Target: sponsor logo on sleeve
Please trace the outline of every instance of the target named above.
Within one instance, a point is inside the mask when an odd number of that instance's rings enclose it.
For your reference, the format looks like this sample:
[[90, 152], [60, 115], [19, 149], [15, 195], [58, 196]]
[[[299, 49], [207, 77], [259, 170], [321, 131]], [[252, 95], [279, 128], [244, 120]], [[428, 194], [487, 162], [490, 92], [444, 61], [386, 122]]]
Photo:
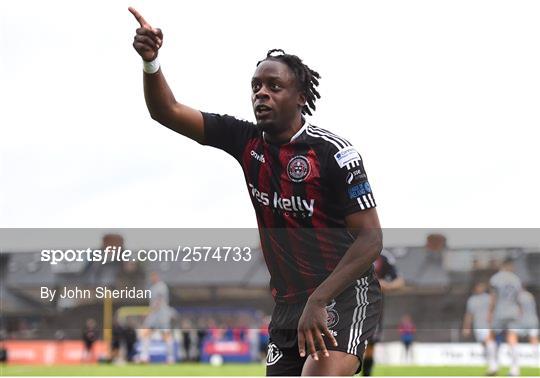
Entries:
[[351, 184], [355, 179], [359, 180], [364, 179], [368, 178], [367, 177], [365, 173], [363, 173], [361, 169], [356, 169], [356, 170], [348, 172], [347, 176], [346, 177], [346, 182], [347, 184]]
[[369, 182], [365, 181], [365, 182], [354, 185], [348, 188], [348, 194], [350, 199], [352, 199], [360, 197], [360, 196], [368, 194], [372, 192]]
[[359, 154], [354, 147], [350, 146], [349, 146], [337, 152], [334, 156], [334, 157], [340, 168], [342, 168], [348, 164], [361, 160], [361, 158]]

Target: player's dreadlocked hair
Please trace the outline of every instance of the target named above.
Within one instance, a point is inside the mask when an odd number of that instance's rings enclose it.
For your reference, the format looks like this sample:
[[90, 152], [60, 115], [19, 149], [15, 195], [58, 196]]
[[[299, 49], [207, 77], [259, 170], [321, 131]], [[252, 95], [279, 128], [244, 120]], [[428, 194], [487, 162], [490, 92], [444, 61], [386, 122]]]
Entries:
[[[298, 56], [285, 53], [282, 49], [273, 49], [268, 51], [266, 58], [258, 62], [257, 66], [265, 60], [276, 60], [285, 63], [293, 72], [296, 78], [299, 89], [305, 94], [307, 101], [307, 105], [303, 105], [302, 114], [307, 114], [312, 115], [312, 111], [316, 110], [315, 102], [320, 96], [316, 88], [319, 84], [320, 74], [311, 69], [305, 64], [302, 61]], [[272, 54], [279, 53], [276, 55]]]

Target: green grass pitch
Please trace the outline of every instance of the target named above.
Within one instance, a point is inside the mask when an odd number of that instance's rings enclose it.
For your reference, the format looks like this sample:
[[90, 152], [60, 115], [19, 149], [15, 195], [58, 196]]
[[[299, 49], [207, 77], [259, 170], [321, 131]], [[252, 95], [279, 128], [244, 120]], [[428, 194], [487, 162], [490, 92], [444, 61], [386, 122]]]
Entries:
[[[204, 364], [182, 363], [173, 365], [137, 365], [133, 364], [123, 365], [108, 365], [42, 366], [14, 365], [0, 365], [0, 376], [264, 376], [265, 368], [262, 364], [227, 364], [217, 367]], [[486, 367], [452, 366], [428, 366], [392, 366], [376, 365], [374, 374], [381, 376], [484, 376]], [[522, 368], [522, 376], [540, 376], [540, 368], [530, 368]], [[501, 369], [499, 376], [504, 376], [508, 374], [508, 369]]]

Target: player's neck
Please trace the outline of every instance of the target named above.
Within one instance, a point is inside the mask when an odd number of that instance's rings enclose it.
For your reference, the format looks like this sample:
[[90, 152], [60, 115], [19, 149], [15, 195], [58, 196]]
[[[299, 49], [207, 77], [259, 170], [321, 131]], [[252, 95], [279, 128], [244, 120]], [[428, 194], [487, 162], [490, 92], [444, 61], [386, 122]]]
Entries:
[[267, 132], [263, 132], [263, 137], [266, 142], [279, 145], [289, 143], [299, 132], [302, 128], [306, 121], [301, 115], [295, 119], [291, 127], [288, 128], [281, 132], [275, 133], [277, 134]]

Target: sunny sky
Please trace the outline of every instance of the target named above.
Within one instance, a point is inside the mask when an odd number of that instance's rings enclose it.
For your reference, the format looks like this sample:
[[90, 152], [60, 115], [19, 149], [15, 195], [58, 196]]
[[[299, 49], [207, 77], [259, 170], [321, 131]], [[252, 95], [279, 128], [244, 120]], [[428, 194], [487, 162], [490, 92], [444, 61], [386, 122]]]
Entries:
[[0, 1], [0, 227], [256, 227], [255, 217], [239, 165], [223, 152], [199, 145], [151, 121], [143, 100], [141, 60], [131, 46], [137, 23], [126, 7], [135, 6], [153, 26], [162, 28], [165, 42], [159, 54], [163, 70], [178, 100], [196, 108], [253, 120], [250, 101], [250, 80], [256, 64], [271, 48], [281, 48], [300, 57], [322, 75], [317, 111], [308, 121], [351, 140], [361, 154], [377, 201], [383, 227], [540, 227], [538, 130], [540, 126], [540, 3], [533, 1], [301, 1], [92, 1]]

